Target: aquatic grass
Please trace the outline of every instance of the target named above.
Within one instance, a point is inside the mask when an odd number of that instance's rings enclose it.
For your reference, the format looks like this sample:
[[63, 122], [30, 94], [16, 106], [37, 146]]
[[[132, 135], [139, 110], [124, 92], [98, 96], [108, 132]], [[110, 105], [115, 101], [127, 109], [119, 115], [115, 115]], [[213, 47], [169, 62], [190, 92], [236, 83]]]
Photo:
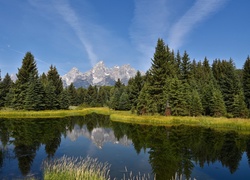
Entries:
[[[45, 160], [43, 163], [44, 176], [43, 179], [46, 180], [72, 180], [70, 179], [77, 180], [110, 180], [111, 178], [109, 174], [111, 165], [110, 166], [107, 162], [105, 163], [97, 162], [99, 161], [88, 156], [85, 158], [81, 158], [83, 157], [77, 158], [64, 156], [62, 157], [57, 159], [49, 160]], [[126, 167], [125, 168], [125, 169], [122, 180], [147, 180], [152, 179], [149, 174], [141, 174], [140, 171], [137, 175], [133, 175], [132, 171], [128, 171]], [[114, 178], [114, 180], [117, 180], [117, 178]]]
[[79, 180], [83, 179], [90, 180], [109, 180], [110, 178], [109, 171], [110, 173], [110, 165], [107, 163], [103, 163], [99, 162], [95, 159], [89, 157], [83, 158], [82, 157], [78, 158], [63, 156], [62, 158], [44, 161], [43, 168], [44, 166], [44, 180], [65, 180], [70, 179]]

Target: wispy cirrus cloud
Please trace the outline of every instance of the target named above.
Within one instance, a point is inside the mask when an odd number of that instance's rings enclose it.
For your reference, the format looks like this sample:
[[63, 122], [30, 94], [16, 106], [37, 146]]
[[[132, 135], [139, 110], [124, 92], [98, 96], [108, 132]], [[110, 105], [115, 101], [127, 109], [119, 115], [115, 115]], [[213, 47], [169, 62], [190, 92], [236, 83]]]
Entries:
[[[68, 0], [53, 0], [50, 4], [46, 4], [42, 1], [30, 0], [30, 4], [31, 4], [40, 10], [45, 10], [47, 16], [50, 15], [55, 18], [51, 18], [50, 20], [61, 28], [62, 28], [65, 36], [61, 38], [65, 38], [69, 42], [78, 49], [72, 49], [72, 53], [76, 51], [81, 50], [87, 54], [87, 58], [93, 67], [97, 62], [97, 61], [104, 60], [106, 64], [113, 65], [117, 65], [118, 61], [133, 61], [132, 57], [136, 56], [133, 48], [128, 40], [121, 37], [117, 36], [116, 29], [111, 29], [105, 25], [105, 23], [101, 17], [103, 15], [99, 13], [91, 3], [91, 2], [84, 1], [78, 2], [78, 7], [72, 5], [77, 5]], [[83, 54], [82, 59], [84, 60], [86, 59]], [[59, 15], [59, 19], [54, 15]], [[82, 63], [78, 62], [79, 67]]]
[[167, 6], [167, 1], [165, 0], [158, 0], [154, 1], [150, 0], [135, 0], [134, 16], [130, 27], [130, 38], [132, 42], [135, 46], [136, 48], [144, 57], [145, 58], [149, 60], [148, 62], [150, 62], [150, 57], [151, 59], [154, 51], [154, 49], [155, 45], [158, 38], [163, 38], [168, 28], [168, 20], [169, 12]]
[[[196, 0], [193, 5], [187, 2], [183, 2], [182, 0], [157, 0], [153, 1], [149, 0], [135, 0], [134, 17], [131, 24], [130, 31], [130, 36], [131, 40], [136, 47], [138, 51], [142, 53], [145, 58], [149, 60], [147, 65], [144, 60], [143, 64], [149, 67], [151, 62], [150, 60], [153, 56], [155, 46], [157, 38], [163, 38], [170, 48], [175, 49], [175, 50], [179, 48], [184, 44], [187, 37], [198, 24], [204, 21], [210, 17], [222, 7], [228, 0]], [[190, 8], [183, 8], [189, 4]], [[183, 9], [188, 9], [184, 12]]]
[[196, 1], [192, 7], [170, 28], [170, 32], [168, 38], [169, 44], [171, 48], [176, 49], [180, 48], [183, 44], [185, 40], [187, 35], [191, 32], [195, 26], [208, 18], [208, 17], [212, 15], [217, 11], [224, 5], [227, 0], [196, 0]]
[[[83, 25], [82, 20], [79, 19], [78, 16], [71, 6], [67, 0], [62, 0], [64, 1], [55, 1], [55, 7], [60, 15], [62, 16], [65, 21], [66, 22], [67, 22], [74, 31], [77, 36], [78, 37], [87, 53], [89, 59], [92, 65], [92, 66], [96, 64], [98, 59], [97, 54], [94, 52], [92, 44], [91, 44], [87, 34], [86, 35], [86, 30]], [[88, 22], [84, 22], [85, 24], [86, 27], [88, 23]]]

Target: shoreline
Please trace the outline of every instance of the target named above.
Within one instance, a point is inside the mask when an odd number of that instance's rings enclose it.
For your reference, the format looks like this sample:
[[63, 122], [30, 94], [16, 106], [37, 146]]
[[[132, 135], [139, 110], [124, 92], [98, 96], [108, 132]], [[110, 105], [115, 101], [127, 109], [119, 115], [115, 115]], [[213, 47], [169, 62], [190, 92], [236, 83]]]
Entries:
[[106, 115], [110, 115], [110, 120], [116, 122], [130, 123], [148, 125], [159, 125], [163, 126], [180, 125], [201, 126], [210, 128], [221, 129], [233, 130], [240, 131], [250, 131], [250, 119], [233, 118], [219, 117], [199, 116], [195, 117], [187, 116], [173, 116], [151, 115], [141, 115], [133, 114], [129, 111], [117, 111], [106, 108], [100, 107], [102, 108], [90, 108], [67, 110], [63, 110], [29, 111], [3, 110], [0, 111], [0, 118], [8, 118], [6, 119], [18, 118], [22, 119], [25, 118], [29, 119], [30, 118], [61, 118], [73, 116], [83, 116], [92, 113], [94, 113]]

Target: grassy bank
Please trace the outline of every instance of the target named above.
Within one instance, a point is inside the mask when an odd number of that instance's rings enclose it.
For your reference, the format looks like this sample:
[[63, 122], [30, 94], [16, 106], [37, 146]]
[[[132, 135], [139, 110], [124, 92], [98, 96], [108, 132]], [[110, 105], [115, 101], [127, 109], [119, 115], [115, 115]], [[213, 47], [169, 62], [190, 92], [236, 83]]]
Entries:
[[227, 118], [223, 117], [217, 118], [204, 116], [196, 117], [183, 117], [173, 116], [147, 115], [139, 116], [128, 111], [116, 111], [105, 108], [101, 108], [95, 108], [73, 109], [69, 110], [41, 111], [24, 111], [2, 110], [0, 112], [0, 118], [53, 118], [57, 117], [78, 116], [83, 116], [87, 114], [93, 113], [97, 113], [106, 115], [110, 115], [112, 121], [120, 122], [141, 124], [160, 125], [164, 125], [166, 126], [183, 124], [188, 125], [197, 126], [212, 127], [218, 129], [229, 129], [243, 131], [250, 131], [250, 119], [231, 118]]
[[112, 121], [130, 123], [144, 124], [153, 125], [163, 125], [167, 126], [184, 124], [185, 125], [196, 126], [211, 127], [217, 129], [229, 129], [243, 131], [249, 131], [250, 133], [250, 119], [231, 118], [221, 117], [217, 118], [213, 117], [201, 116], [197, 117], [179, 116], [164, 116], [156, 115], [152, 116], [150, 115], [140, 116], [126, 112], [115, 112], [110, 115]]
[[0, 118], [52, 118], [74, 116], [83, 116], [87, 114], [93, 113], [97, 113], [102, 114], [109, 115], [110, 113], [108, 108], [83, 108], [85, 109], [80, 109], [62, 110], [55, 110], [37, 111], [30, 111], [18, 110], [20, 111], [14, 110], [1, 110], [0, 113]]

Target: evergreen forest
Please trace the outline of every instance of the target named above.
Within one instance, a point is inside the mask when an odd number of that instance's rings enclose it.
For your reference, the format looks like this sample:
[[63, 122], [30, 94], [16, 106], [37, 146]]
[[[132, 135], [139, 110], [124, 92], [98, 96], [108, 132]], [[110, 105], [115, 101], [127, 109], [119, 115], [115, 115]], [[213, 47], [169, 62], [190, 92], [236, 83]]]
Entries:
[[114, 86], [93, 86], [91, 85], [87, 88], [76, 88], [72, 84], [64, 89], [62, 80], [55, 66], [51, 65], [47, 73], [43, 73], [39, 75], [35, 59], [31, 52], [27, 52], [22, 61], [22, 66], [18, 68], [17, 79], [14, 83], [8, 73], [0, 81], [0, 108], [11, 108], [17, 110], [50, 110], [67, 109], [71, 106], [94, 107], [108, 107], [115, 110], [128, 110], [139, 115], [148, 114], [152, 115], [157, 114], [179, 116], [209, 116], [218, 117], [223, 116], [231, 118], [231, 117], [248, 118], [250, 106], [250, 56], [247, 57], [242, 69], [236, 69], [235, 65], [232, 59], [227, 60], [215, 59], [210, 66], [209, 61], [205, 56], [203, 61], [190, 60], [189, 55], [186, 51], [181, 55], [179, 51], [175, 52], [168, 47], [162, 39], [158, 39], [149, 70], [143, 75], [138, 71], [135, 77], [131, 78], [126, 86], [118, 79]]

